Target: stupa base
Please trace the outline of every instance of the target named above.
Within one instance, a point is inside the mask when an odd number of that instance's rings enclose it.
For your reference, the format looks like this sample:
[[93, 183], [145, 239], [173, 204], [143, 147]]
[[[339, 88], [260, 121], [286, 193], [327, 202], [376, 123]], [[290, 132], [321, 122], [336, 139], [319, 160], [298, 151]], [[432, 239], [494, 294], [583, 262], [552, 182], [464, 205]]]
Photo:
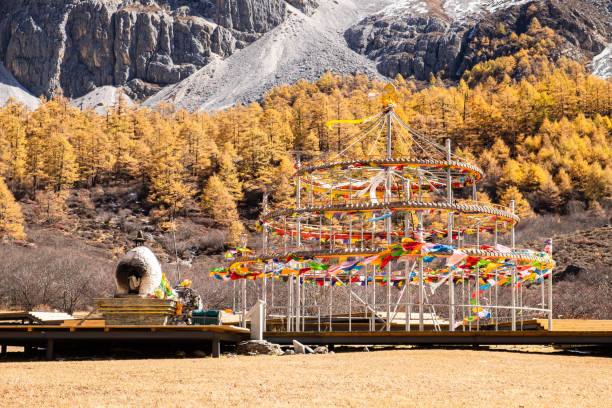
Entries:
[[169, 299], [145, 298], [137, 296], [129, 296], [131, 297], [109, 298], [98, 298], [94, 299], [96, 309], [104, 315], [106, 326], [113, 325], [166, 325], [170, 317], [175, 314], [177, 305], [175, 300]]

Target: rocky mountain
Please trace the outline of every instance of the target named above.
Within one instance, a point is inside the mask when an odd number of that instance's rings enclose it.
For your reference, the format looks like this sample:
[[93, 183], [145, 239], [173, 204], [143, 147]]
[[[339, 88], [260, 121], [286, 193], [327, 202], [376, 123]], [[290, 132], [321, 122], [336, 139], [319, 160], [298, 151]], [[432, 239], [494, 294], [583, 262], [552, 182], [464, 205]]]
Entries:
[[187, 79], [164, 89], [144, 102], [147, 106], [154, 106], [161, 102], [168, 102], [187, 110], [202, 109], [217, 109], [229, 106], [237, 102], [246, 102], [260, 99], [267, 90], [284, 83], [294, 83], [303, 78], [310, 81], [315, 81], [327, 71], [349, 74], [362, 73], [370, 77], [379, 76], [374, 61], [349, 49], [343, 37], [344, 31], [363, 16], [380, 7], [381, 1], [351, 0], [322, 1], [317, 10], [311, 17], [296, 10], [291, 11], [285, 21], [269, 32], [265, 34], [256, 42], [225, 59], [218, 59], [204, 67]]
[[158, 90], [160, 86], [178, 82], [210, 62], [216, 56], [223, 58], [251, 43], [284, 20], [287, 12], [287, 3], [283, 0], [218, 0], [214, 1], [182, 0], [153, 1], [145, 0], [17, 0], [1, 3], [0, 11], [0, 59], [15, 78], [35, 95], [51, 96], [59, 87], [67, 97], [79, 97], [103, 85], [126, 86], [136, 97], [144, 97]]
[[[100, 107], [114, 102], [116, 93], [107, 87], [122, 88], [128, 97], [152, 106], [160, 102], [170, 102], [189, 109], [212, 109], [259, 99], [271, 87], [301, 79], [316, 80], [324, 71], [385, 77], [403, 76], [425, 81], [431, 73], [453, 80], [480, 61], [513, 52], [512, 47], [499, 47], [483, 52], [483, 37], [495, 42], [501, 31], [525, 33], [534, 17], [561, 36], [564, 42], [555, 56], [567, 56], [583, 62], [591, 62], [592, 72], [603, 77], [612, 76], [612, 3], [607, 0], [227, 0], [13, 0], [0, 3], [0, 61], [17, 84], [32, 95], [49, 97], [59, 90], [75, 100], [75, 105]], [[4, 100], [8, 94], [6, 86], [0, 88]]]
[[465, 71], [483, 60], [509, 54], [514, 50], [501, 46], [492, 53], [483, 53], [483, 38], [490, 40], [502, 37], [508, 32], [513, 32], [519, 35], [526, 32], [532, 19], [537, 18], [541, 25], [549, 27], [562, 37], [564, 43], [557, 56], [567, 56], [580, 61], [590, 60], [605, 49], [612, 36], [612, 3], [601, 1], [564, 1], [550, 0], [528, 1], [481, 1], [449, 0], [441, 2], [425, 2], [418, 0], [406, 0], [389, 6], [357, 23], [346, 31], [345, 36], [350, 47], [376, 61], [378, 69], [385, 76], [393, 77], [399, 74], [405, 77], [413, 76], [417, 79], [427, 80], [431, 72], [444, 78], [456, 79]]

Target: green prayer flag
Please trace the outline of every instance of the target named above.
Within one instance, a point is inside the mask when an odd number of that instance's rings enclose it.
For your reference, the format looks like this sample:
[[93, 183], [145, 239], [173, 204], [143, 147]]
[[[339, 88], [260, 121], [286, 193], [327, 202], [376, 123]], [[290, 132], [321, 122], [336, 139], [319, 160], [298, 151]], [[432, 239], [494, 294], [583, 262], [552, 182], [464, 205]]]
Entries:
[[316, 270], [318, 271], [325, 270], [329, 269], [330, 265], [319, 264], [314, 262], [309, 262], [309, 267], [310, 265], [311, 270]]

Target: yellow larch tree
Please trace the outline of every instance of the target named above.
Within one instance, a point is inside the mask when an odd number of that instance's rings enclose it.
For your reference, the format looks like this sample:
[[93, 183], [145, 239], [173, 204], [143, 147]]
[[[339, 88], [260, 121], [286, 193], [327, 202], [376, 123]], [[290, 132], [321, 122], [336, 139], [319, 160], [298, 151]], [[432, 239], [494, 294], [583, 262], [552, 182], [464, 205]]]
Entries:
[[113, 170], [116, 177], [128, 177], [136, 175], [138, 171], [138, 162], [134, 156], [136, 146], [135, 135], [134, 131], [135, 127], [130, 114], [131, 109], [121, 99], [107, 115], [105, 131], [108, 133], [112, 142]]
[[507, 206], [510, 206], [510, 203], [513, 199], [514, 201], [515, 214], [522, 218], [527, 218], [534, 215], [530, 205], [520, 192], [516, 186], [509, 186], [501, 195], [500, 200], [500, 204]]
[[220, 180], [224, 185], [228, 192], [231, 194], [234, 201], [238, 202], [243, 199], [243, 194], [242, 183], [239, 178], [237, 169], [235, 163], [239, 160], [239, 156], [233, 146], [230, 142], [226, 142], [223, 147], [223, 149], [218, 158], [218, 170], [217, 174]]
[[13, 189], [24, 186], [27, 174], [27, 150], [26, 131], [27, 113], [23, 105], [7, 102], [0, 110], [0, 175], [4, 175], [13, 187]]
[[163, 207], [169, 211], [171, 216], [184, 206], [185, 200], [191, 196], [191, 189], [184, 181], [185, 170], [182, 161], [182, 153], [180, 143], [169, 124], [160, 118], [156, 122], [156, 129], [153, 138], [154, 143], [151, 148], [152, 154], [152, 160], [147, 169], [147, 173], [149, 181], [149, 200], [155, 204]]
[[35, 189], [40, 186], [53, 188], [57, 190], [71, 186], [79, 177], [78, 168], [73, 148], [70, 142], [71, 136], [71, 125], [77, 110], [69, 106], [67, 100], [60, 95], [40, 106], [32, 115], [33, 129], [29, 132], [28, 145], [28, 170], [33, 178], [33, 185]]
[[201, 181], [213, 172], [213, 166], [215, 159], [219, 153], [211, 127], [211, 121], [206, 113], [192, 115], [186, 114], [184, 118], [179, 124], [179, 137], [185, 146], [183, 161], [186, 169], [190, 175]]
[[0, 177], [0, 236], [7, 236], [14, 239], [22, 240], [26, 238], [24, 231], [24, 221], [20, 206], [15, 200], [7, 185], [2, 177]]
[[243, 224], [240, 222], [236, 204], [232, 196], [221, 180], [216, 174], [210, 177], [208, 182], [202, 193], [201, 200], [201, 204], [204, 211], [209, 216], [220, 226], [228, 230], [228, 234], [226, 238], [226, 244], [229, 246], [235, 246], [239, 244], [240, 237], [245, 231]]
[[274, 180], [272, 188], [272, 200], [274, 208], [289, 208], [293, 206], [295, 202], [294, 195], [295, 197], [295, 189], [291, 183], [291, 179], [295, 172], [295, 170], [290, 159], [283, 157], [278, 167], [274, 170], [273, 179]]

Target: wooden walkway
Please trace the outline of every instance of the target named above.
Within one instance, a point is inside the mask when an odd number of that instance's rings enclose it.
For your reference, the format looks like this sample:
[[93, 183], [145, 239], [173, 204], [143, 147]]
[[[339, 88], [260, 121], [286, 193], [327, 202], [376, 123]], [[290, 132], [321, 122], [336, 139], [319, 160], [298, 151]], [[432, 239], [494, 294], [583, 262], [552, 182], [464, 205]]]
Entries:
[[53, 359], [55, 346], [60, 342], [72, 343], [98, 343], [111, 342], [119, 344], [123, 343], [164, 344], [201, 344], [211, 347], [213, 357], [219, 357], [221, 343], [236, 344], [250, 337], [250, 330], [232, 326], [101, 326], [69, 326], [47, 325], [15, 325], [11, 326], [0, 326], [0, 342], [2, 354], [6, 354], [7, 346], [22, 346], [26, 351], [35, 347], [41, 347], [46, 349], [46, 355], [48, 359]]
[[[355, 331], [369, 331], [370, 325], [365, 319], [356, 318], [349, 324], [348, 319], [343, 317], [334, 317], [331, 324], [328, 318], [319, 322], [310, 320], [306, 320], [304, 326], [305, 332], [320, 331], [320, 332]], [[590, 320], [568, 319], [553, 319], [553, 331], [560, 331], [577, 332], [588, 331], [612, 331], [612, 320]], [[517, 328], [521, 331], [548, 331], [548, 319], [529, 319], [522, 322], [517, 321]], [[268, 332], [284, 332], [286, 327], [286, 321], [283, 319], [269, 319], [267, 322], [267, 328]], [[398, 332], [402, 332], [406, 331], [405, 323], [392, 322], [391, 327], [391, 331]], [[493, 324], [480, 324], [479, 331], [495, 331], [495, 325]], [[502, 331], [509, 331], [511, 326], [510, 322], [498, 323], [498, 329]], [[379, 321], [375, 323], [375, 331], [384, 331], [386, 326], [385, 322]], [[427, 332], [437, 329], [434, 324], [426, 322], [423, 329]], [[410, 331], [415, 332], [420, 328], [418, 322], [412, 322], [410, 326]], [[443, 333], [448, 331], [448, 323], [442, 323], [437, 325]], [[472, 323], [472, 331], [476, 329], [476, 324]], [[464, 327], [459, 327], [456, 331], [464, 331]]]
[[[587, 332], [592, 331], [608, 331], [612, 332], [612, 320], [590, 320], [568, 319], [553, 319], [552, 326], [553, 331]], [[536, 322], [541, 326], [542, 330], [548, 330], [548, 319], [537, 319]]]
[[402, 332], [398, 331], [384, 332], [348, 332], [291, 332], [287, 333], [275, 332], [265, 332], [264, 337], [271, 342], [281, 344], [291, 344], [294, 339], [304, 344], [315, 345], [430, 345], [472, 345], [476, 346], [482, 345], [594, 345], [612, 347], [612, 331], [591, 331], [587, 332], [567, 331], [524, 331], [520, 332], [505, 331], [427, 332]]
[[[480, 331], [434, 331], [432, 327], [426, 327], [426, 331], [405, 331], [398, 325], [390, 332], [383, 331], [382, 323], [377, 325], [378, 331], [368, 331], [365, 323], [352, 323], [352, 331], [347, 331], [347, 322], [335, 322], [333, 331], [310, 331], [300, 332], [266, 331], [263, 337], [270, 342], [288, 345], [297, 340], [304, 344], [321, 345], [477, 345], [593, 345], [612, 347], [612, 320], [553, 320], [553, 331], [548, 331], [548, 321], [544, 319], [534, 319], [523, 322], [523, 331], [509, 331], [507, 325], [499, 325], [499, 331], [495, 331], [493, 326], [482, 326]], [[232, 326], [105, 326], [103, 319], [91, 319], [78, 326], [78, 321], [68, 321], [61, 325], [0, 325], [0, 344], [2, 353], [6, 354], [7, 346], [21, 346], [26, 351], [40, 347], [45, 349], [47, 358], [52, 359], [57, 345], [69, 344], [77, 346], [137, 344], [157, 345], [161, 348], [171, 345], [190, 345], [210, 347], [214, 357], [220, 356], [220, 343], [233, 344], [250, 339], [250, 330]], [[281, 328], [272, 323], [272, 328]]]
[[[269, 331], [263, 335], [267, 340], [281, 344], [290, 344], [294, 338], [304, 344], [329, 345], [548, 345], [552, 344], [567, 345], [596, 345], [608, 347], [612, 347], [612, 320], [598, 320], [554, 319], [552, 323], [553, 331], [548, 331], [548, 319], [531, 319], [522, 322], [522, 331], [509, 331], [510, 323], [499, 324], [497, 332], [494, 325], [481, 325], [480, 330], [464, 331], [460, 329], [454, 332], [447, 331], [447, 327], [442, 327], [442, 331], [433, 331], [432, 325], [426, 325], [423, 332], [418, 332], [418, 325], [411, 325], [411, 331], [405, 331], [404, 325], [393, 324], [391, 332], [385, 332], [383, 324], [376, 324], [377, 332], [365, 331], [362, 323], [352, 323], [352, 331], [347, 331], [347, 322], [338, 322], [333, 324], [334, 331], [311, 331], [312, 325], [306, 325], [307, 332], [295, 332]], [[516, 326], [521, 327], [518, 321]]]

